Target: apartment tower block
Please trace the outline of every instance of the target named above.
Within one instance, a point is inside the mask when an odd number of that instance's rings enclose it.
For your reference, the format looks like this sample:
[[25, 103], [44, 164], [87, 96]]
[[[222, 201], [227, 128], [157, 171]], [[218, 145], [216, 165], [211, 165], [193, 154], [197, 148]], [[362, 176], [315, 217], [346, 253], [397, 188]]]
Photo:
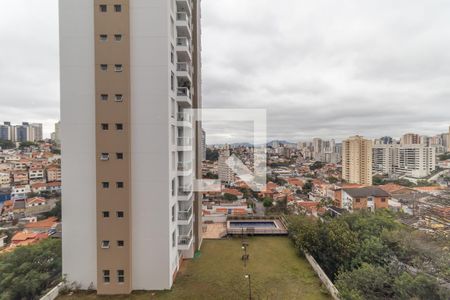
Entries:
[[359, 136], [355, 136], [343, 141], [342, 146], [342, 178], [348, 182], [352, 183], [368, 185], [372, 185], [372, 141]]
[[200, 70], [200, 0], [65, 0], [59, 2], [60, 18], [62, 170], [64, 195], [63, 206], [63, 272], [67, 277], [67, 281], [80, 283], [82, 289], [95, 288], [99, 294], [127, 294], [134, 290], [159, 290], [171, 288], [182, 259], [191, 258], [201, 244], [201, 207], [198, 195], [193, 192], [193, 182], [200, 172], [201, 154], [198, 150], [201, 139], [195, 138], [201, 134], [200, 124], [194, 124], [187, 110], [201, 107]]

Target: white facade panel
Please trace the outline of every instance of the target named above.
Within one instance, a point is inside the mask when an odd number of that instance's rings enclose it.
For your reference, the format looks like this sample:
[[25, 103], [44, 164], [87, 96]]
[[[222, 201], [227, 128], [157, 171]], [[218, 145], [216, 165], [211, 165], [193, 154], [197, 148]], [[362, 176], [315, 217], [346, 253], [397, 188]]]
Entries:
[[63, 222], [63, 274], [67, 274], [68, 282], [76, 281], [83, 288], [88, 288], [91, 284], [96, 285], [96, 191], [95, 162], [95, 95], [94, 64], [94, 38], [93, 0], [65, 0], [59, 2], [60, 10], [60, 43], [61, 55], [60, 59], [61, 77], [61, 129], [63, 133], [62, 140], [62, 164], [63, 206], [62, 216]]

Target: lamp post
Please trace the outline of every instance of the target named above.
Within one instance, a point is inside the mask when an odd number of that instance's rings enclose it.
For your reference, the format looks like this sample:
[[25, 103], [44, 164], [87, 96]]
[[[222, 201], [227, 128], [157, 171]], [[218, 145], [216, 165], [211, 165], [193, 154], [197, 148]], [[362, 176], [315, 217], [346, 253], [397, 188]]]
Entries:
[[249, 300], [253, 299], [252, 298], [251, 282], [251, 278], [250, 274], [246, 274], [245, 277], [246, 278], [248, 279], [249, 295]]

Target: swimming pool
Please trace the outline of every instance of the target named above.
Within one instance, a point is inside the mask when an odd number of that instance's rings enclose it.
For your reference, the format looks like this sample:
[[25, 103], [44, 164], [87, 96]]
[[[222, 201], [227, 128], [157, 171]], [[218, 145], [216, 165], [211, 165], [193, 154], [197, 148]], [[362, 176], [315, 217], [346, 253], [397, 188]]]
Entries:
[[240, 221], [230, 221], [230, 228], [277, 228], [277, 227], [274, 221], [259, 221], [261, 222], [255, 221], [250, 221], [246, 222]]

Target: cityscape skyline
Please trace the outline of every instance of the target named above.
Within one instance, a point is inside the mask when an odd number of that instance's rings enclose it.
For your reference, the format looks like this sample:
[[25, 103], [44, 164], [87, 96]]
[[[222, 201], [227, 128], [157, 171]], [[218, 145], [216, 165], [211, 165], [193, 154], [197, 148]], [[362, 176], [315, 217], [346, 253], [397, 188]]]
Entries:
[[[450, 60], [447, 50], [450, 32], [443, 25], [448, 18], [448, 3], [436, 1], [423, 6], [418, 2], [399, 1], [389, 6], [389, 13], [385, 1], [369, 4], [354, 3], [343, 7], [321, 1], [313, 4], [302, 1], [292, 1], [285, 6], [272, 10], [273, 3], [268, 1], [258, 4], [258, 15], [248, 18], [255, 6], [249, 3], [203, 1], [203, 75], [205, 108], [268, 108], [268, 138], [295, 141], [317, 137], [333, 137], [340, 141], [356, 133], [372, 139], [386, 134], [397, 136], [409, 131], [430, 135], [446, 132], [450, 105], [446, 98], [450, 93], [447, 85]], [[8, 2], [8, 9], [2, 10], [1, 33], [5, 38], [4, 54], [0, 60], [1, 67], [0, 80], [4, 96], [0, 118], [17, 124], [23, 119], [44, 125], [44, 137], [49, 137], [54, 125], [59, 119], [59, 103], [57, 1], [21, 1]], [[223, 127], [205, 124], [208, 144], [242, 142], [247, 138], [238, 124]], [[37, 39], [30, 27], [46, 34]], [[323, 11], [324, 4], [333, 12], [333, 17]], [[7, 30], [12, 23], [17, 30], [13, 34]], [[397, 21], [404, 15], [410, 16], [407, 20]], [[285, 18], [294, 13], [297, 18]], [[351, 20], [349, 14], [358, 16]], [[400, 43], [408, 47], [397, 47]], [[345, 28], [345, 35], [339, 28]], [[433, 19], [425, 17], [433, 14]]]

